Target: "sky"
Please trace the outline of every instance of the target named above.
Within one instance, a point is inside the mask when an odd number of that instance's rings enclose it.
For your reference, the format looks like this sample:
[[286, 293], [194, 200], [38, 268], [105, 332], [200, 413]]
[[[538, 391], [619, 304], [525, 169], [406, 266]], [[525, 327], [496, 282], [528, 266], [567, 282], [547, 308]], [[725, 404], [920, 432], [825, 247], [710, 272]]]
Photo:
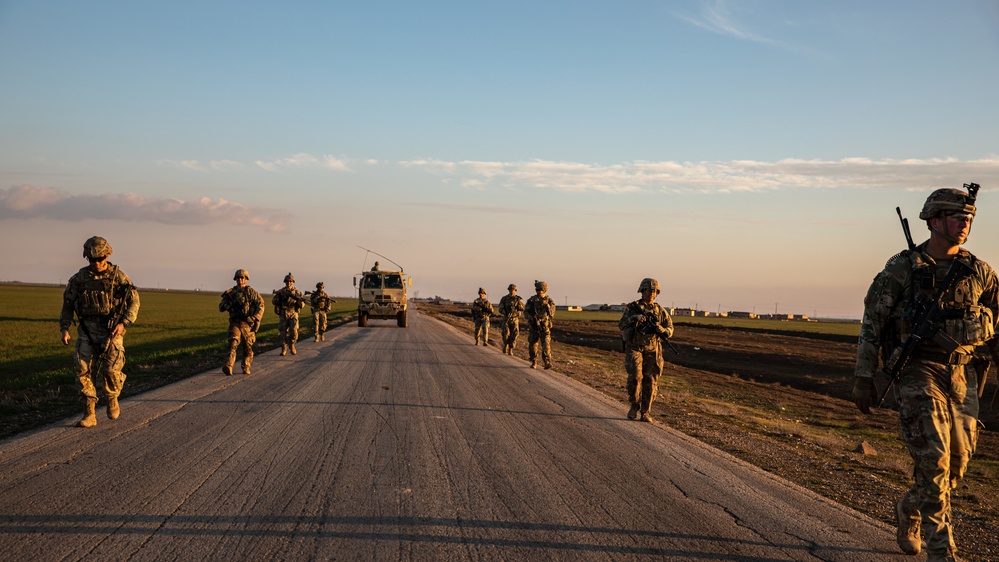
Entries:
[[223, 291], [237, 268], [249, 269], [252, 287], [270, 293], [290, 271], [304, 290], [323, 280], [332, 295], [351, 295], [353, 275], [387, 256], [413, 277], [412, 296], [473, 300], [480, 286], [497, 302], [511, 282], [527, 297], [535, 279], [546, 280], [557, 304], [582, 305], [634, 301], [641, 278], [656, 277], [662, 285], [661, 304], [715, 311], [756, 311], [857, 318], [868, 286], [887, 259], [906, 246], [894, 207], [909, 217], [917, 244], [927, 236], [917, 213], [931, 190], [979, 182], [978, 214], [966, 248], [999, 266], [999, 1], [754, 1], [262, 2], [0, 1], [0, 254], [0, 281], [61, 283], [83, 266], [82, 243], [93, 234], [106, 237], [114, 250], [111, 258], [139, 287]]

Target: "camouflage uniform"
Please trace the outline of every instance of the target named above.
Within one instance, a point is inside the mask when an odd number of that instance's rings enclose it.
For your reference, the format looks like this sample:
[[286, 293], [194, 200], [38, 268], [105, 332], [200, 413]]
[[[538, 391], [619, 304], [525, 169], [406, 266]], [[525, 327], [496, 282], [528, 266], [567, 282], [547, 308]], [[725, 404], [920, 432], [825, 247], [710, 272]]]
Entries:
[[[619, 322], [625, 350], [625, 368], [627, 375], [627, 392], [631, 408], [628, 415], [629, 419], [636, 419], [640, 414], [643, 421], [651, 421], [649, 411], [658, 393], [658, 379], [664, 367], [662, 338], [671, 338], [674, 330], [671, 318], [666, 310], [656, 302], [649, 302], [639, 299], [628, 304]], [[652, 281], [658, 294], [658, 282], [653, 279], [646, 279], [639, 288], [646, 287], [646, 281]]]
[[[545, 294], [536, 294], [528, 299], [525, 306], [524, 314], [528, 324], [528, 334], [529, 354], [532, 368], [536, 368], [539, 342], [545, 369], [552, 368], [551, 340], [550, 333], [556, 309], [556, 305], [553, 299]], [[547, 282], [535, 281], [536, 291], [546, 292], [548, 288]]]
[[320, 282], [316, 286], [316, 290], [311, 293], [310, 300], [311, 311], [315, 322], [315, 342], [325, 341], [324, 333], [327, 328], [327, 314], [331, 309], [334, 300], [323, 290], [324, 284]]
[[[305, 297], [297, 288], [286, 286], [276, 291], [272, 299], [275, 312], [279, 317], [279, 331], [282, 343], [282, 350], [281, 355], [285, 355], [289, 349], [293, 355], [297, 353], [295, 345], [298, 339], [299, 319], [299, 311], [305, 307]], [[294, 284], [294, 277], [289, 273], [284, 280], [287, 285], [289, 281]]]
[[[241, 347], [243, 352], [242, 373], [249, 375], [251, 371], [251, 366], [254, 355], [253, 347], [264, 311], [264, 300], [260, 294], [250, 286], [237, 284], [222, 294], [219, 306], [220, 312], [229, 312], [229, 320], [228, 337], [229, 349], [222, 371], [227, 375], [232, 375], [232, 369], [237, 357], [237, 350]], [[234, 280], [244, 279], [249, 281], [249, 273], [242, 269], [235, 272]]]
[[520, 296], [515, 294], [517, 288], [515, 284], [510, 284], [508, 288], [510, 294], [503, 296], [500, 301], [499, 306], [499, 311], [504, 317], [502, 329], [502, 338], [504, 346], [504, 352], [512, 355], [519, 335], [519, 325], [520, 317], [525, 309], [523, 300]]
[[951, 560], [956, 552], [951, 523], [950, 494], [964, 474], [977, 445], [979, 404], [978, 374], [972, 363], [990, 355], [984, 345], [995, 336], [995, 323], [999, 309], [999, 280], [993, 268], [962, 248], [952, 260], [933, 259], [926, 251], [927, 242], [892, 258], [875, 278], [865, 298], [865, 310], [858, 345], [854, 399], [863, 412], [871, 403], [861, 395], [865, 392], [876, 393], [873, 381], [880, 357], [886, 362], [911, 335], [913, 318], [906, 316], [916, 294], [932, 299], [955, 258], [968, 266], [939, 301], [945, 319], [938, 330], [942, 335], [922, 340], [894, 388], [894, 394], [899, 406], [901, 436], [914, 462], [914, 483], [896, 505], [899, 545], [909, 554], [918, 554], [920, 525], [930, 560]]
[[471, 310], [475, 326], [475, 343], [477, 346], [481, 338], [482, 345], [488, 345], [488, 336], [490, 321], [490, 317], [495, 313], [492, 305], [486, 297], [486, 292], [483, 288], [479, 288], [479, 297], [471, 304]]
[[[126, 328], [135, 322], [140, 304], [139, 295], [128, 276], [116, 266], [108, 262], [105, 271], [99, 273], [95, 265], [84, 267], [69, 279], [65, 288], [60, 318], [60, 329], [64, 334], [64, 343], [68, 343], [68, 332], [76, 314], [78, 324], [75, 360], [77, 378], [81, 387], [81, 395], [85, 403], [86, 414], [80, 425], [86, 428], [97, 424], [93, 411], [98, 400], [94, 372], [101, 377], [105, 394], [108, 400], [108, 418], [115, 419], [118, 415], [117, 399], [121, 392], [126, 376], [121, 370], [125, 361], [123, 341], [124, 332], [109, 341], [115, 326], [120, 323]], [[103, 238], [93, 237], [84, 244], [84, 257], [106, 259], [112, 249]]]

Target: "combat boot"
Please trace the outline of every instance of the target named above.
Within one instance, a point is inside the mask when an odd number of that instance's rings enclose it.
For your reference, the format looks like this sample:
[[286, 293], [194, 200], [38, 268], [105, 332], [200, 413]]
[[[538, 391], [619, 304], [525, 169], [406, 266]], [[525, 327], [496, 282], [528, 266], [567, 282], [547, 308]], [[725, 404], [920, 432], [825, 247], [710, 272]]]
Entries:
[[287, 354], [287, 348], [288, 348], [287, 344], [282, 344], [282, 348], [281, 351], [280, 356], [286, 356]]
[[651, 416], [648, 412], [644, 412], [641, 414], [641, 418], [640, 418], [642, 422], [653, 422], [653, 420]]
[[544, 365], [544, 369], [549, 370], [553, 368], [553, 364], [550, 362], [545, 362]]
[[246, 375], [250, 375], [251, 374], [250, 365], [245, 363], [242, 367], [242, 373]]
[[290, 352], [292, 355], [296, 355], [297, 353], [297, 351], [294, 343], [290, 344]]
[[325, 335], [324, 333], [320, 335], [320, 339], [321, 341], [325, 341]]
[[630, 408], [626, 417], [630, 420], [637, 420], [639, 412], [639, 407], [637, 403], [633, 403]]
[[537, 369], [537, 360], [535, 359], [531, 359], [531, 366], [530, 364], [531, 369]]
[[222, 371], [226, 376], [232, 376], [233, 372], [232, 365], [227, 364], [223, 366]]
[[119, 403], [117, 397], [110, 397], [107, 404], [106, 409], [106, 413], [108, 418], [112, 420], [117, 420], [120, 414], [120, 408]]
[[85, 415], [77, 424], [77, 426], [87, 428], [97, 426], [97, 420], [95, 412], [95, 404], [89, 401], [85, 406]]
[[900, 548], [905, 554], [914, 556], [919, 554], [921, 550], [920, 525], [921, 523], [921, 517], [906, 512], [904, 504], [905, 496], [896, 503], [895, 509], [897, 524], [897, 543]]
[[320, 340], [320, 336], [317, 334], [315, 337], [314, 341], [317, 342], [321, 341]]

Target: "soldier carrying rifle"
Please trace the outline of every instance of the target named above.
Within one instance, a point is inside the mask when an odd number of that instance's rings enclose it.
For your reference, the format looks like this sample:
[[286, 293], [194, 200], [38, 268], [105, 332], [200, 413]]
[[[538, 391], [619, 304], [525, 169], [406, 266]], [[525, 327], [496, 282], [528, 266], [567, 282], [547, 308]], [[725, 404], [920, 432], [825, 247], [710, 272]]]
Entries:
[[113, 249], [103, 237], [93, 236], [84, 243], [83, 255], [90, 263], [70, 278], [66, 285], [60, 319], [61, 342], [68, 346], [72, 338], [69, 332], [75, 314], [78, 320], [78, 334], [75, 356], [77, 375], [85, 405], [85, 415], [78, 423], [78, 427], [94, 427], [97, 423], [95, 407], [98, 400], [94, 377], [99, 375], [103, 380], [107, 403], [107, 417], [113, 420], [120, 416], [119, 398], [126, 376], [121, 370], [125, 361], [123, 339], [127, 327], [136, 320], [140, 303], [138, 294], [127, 275], [107, 260]]
[[641, 298], [628, 304], [619, 322], [619, 327], [622, 331], [625, 359], [625, 369], [627, 373], [627, 389], [630, 406], [627, 417], [632, 420], [639, 418], [644, 422], [652, 422], [650, 410], [658, 392], [658, 378], [662, 374], [664, 365], [662, 347], [662, 342], [672, 337], [674, 329], [671, 318], [665, 309], [654, 301], [660, 292], [659, 282], [652, 278], [646, 278], [641, 281], [638, 292], [642, 294]]
[[961, 247], [967, 240], [976, 211], [975, 203], [979, 185], [966, 183], [967, 192], [952, 188], [938, 189], [929, 195], [919, 215], [931, 233], [928, 240], [917, 246], [912, 244], [906, 219], [901, 220], [910, 247], [890, 259], [882, 272], [875, 277], [865, 299], [865, 310], [859, 339], [853, 401], [865, 415], [881, 403], [874, 381], [880, 357], [888, 373], [899, 409], [901, 435], [914, 462], [914, 483], [895, 505], [898, 545], [905, 554], [918, 555], [924, 540], [929, 561], [957, 560], [952, 526], [950, 496], [964, 473], [977, 444], [979, 399], [991, 361], [990, 347], [995, 345], [995, 327], [999, 305], [999, 279], [993, 268]]
[[223, 369], [225, 375], [232, 376], [238, 348], [242, 347], [243, 351], [242, 372], [247, 375], [251, 374], [251, 365], [254, 355], [253, 347], [264, 311], [264, 301], [261, 295], [247, 284], [250, 277], [248, 271], [244, 269], [238, 269], [233, 276], [237, 284], [223, 293], [219, 306], [220, 312], [229, 312], [229, 327], [228, 332], [229, 350]]
[[279, 318], [279, 328], [282, 344], [281, 356], [285, 356], [289, 350], [293, 356], [297, 353], [295, 345], [298, 339], [299, 321], [299, 311], [303, 309], [306, 303], [304, 296], [294, 285], [295, 281], [294, 276], [289, 272], [284, 278], [285, 287], [276, 291], [272, 299], [272, 303]]
[[325, 332], [327, 328], [327, 315], [336, 301], [331, 298], [324, 290], [324, 282], [317, 282], [315, 291], [306, 291], [304, 295], [310, 295], [310, 304], [315, 326], [315, 342], [325, 341]]

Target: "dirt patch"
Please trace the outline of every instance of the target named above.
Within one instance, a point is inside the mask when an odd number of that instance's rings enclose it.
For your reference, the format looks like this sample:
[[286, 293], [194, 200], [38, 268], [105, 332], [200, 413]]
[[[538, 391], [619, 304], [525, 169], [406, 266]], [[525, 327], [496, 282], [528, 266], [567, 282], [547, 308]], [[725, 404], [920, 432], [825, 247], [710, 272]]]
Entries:
[[[678, 323], [673, 341], [680, 353], [666, 352], [667, 365], [654, 411], [656, 420], [820, 494], [894, 526], [894, 503], [911, 483], [911, 461], [899, 437], [897, 412], [884, 408], [871, 417], [860, 414], [850, 400], [856, 343], [844, 337], [685, 325]], [[997, 453], [999, 424], [984, 399], [981, 416], [986, 429], [980, 433], [978, 449], [965, 478], [952, 496], [957, 541], [961, 553], [967, 560], [999, 560], [999, 457]], [[622, 417], [626, 414], [625, 381], [619, 331], [615, 323], [557, 319], [553, 330], [555, 371], [585, 383], [622, 402]], [[472, 322], [467, 307], [421, 304], [420, 310], [472, 333]], [[526, 329], [525, 325], [515, 354], [527, 360]], [[493, 328], [491, 345], [500, 347], [498, 325]], [[985, 396], [990, 398], [995, 390], [995, 382], [988, 384]], [[863, 442], [870, 446], [867, 453], [857, 451]]]

